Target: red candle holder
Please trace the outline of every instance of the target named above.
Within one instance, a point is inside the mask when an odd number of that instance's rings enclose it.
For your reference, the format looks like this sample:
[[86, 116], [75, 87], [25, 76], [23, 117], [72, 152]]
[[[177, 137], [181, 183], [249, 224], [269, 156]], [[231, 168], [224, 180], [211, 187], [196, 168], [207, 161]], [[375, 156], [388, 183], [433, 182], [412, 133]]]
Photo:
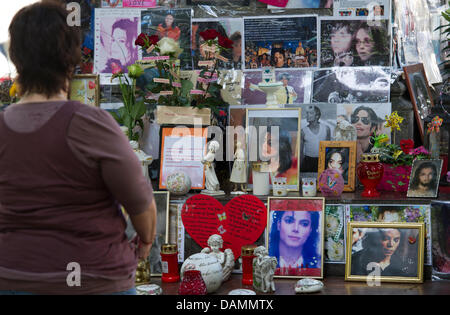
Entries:
[[253, 285], [253, 259], [255, 258], [254, 251], [255, 247], [256, 249], [256, 245], [246, 245], [241, 248], [242, 264], [242, 269], [243, 273], [242, 278], [242, 284], [247, 285]]
[[384, 170], [384, 166], [379, 160], [379, 154], [363, 154], [357, 168], [357, 174], [360, 181], [364, 185], [364, 190], [361, 195], [364, 197], [377, 197], [381, 195], [376, 189], [377, 185], [381, 180], [383, 176]]
[[161, 248], [162, 271], [162, 275], [161, 282], [177, 282], [180, 280], [179, 269], [178, 271], [177, 245], [169, 244], [163, 244]]

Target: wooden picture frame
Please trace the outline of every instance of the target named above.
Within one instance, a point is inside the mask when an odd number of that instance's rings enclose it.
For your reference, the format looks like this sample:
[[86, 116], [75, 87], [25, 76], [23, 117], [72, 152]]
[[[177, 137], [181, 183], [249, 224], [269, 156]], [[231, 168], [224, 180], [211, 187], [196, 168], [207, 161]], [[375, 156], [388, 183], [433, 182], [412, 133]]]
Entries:
[[[356, 141], [321, 141], [319, 149], [318, 174], [317, 181], [319, 181], [320, 174], [326, 169], [334, 166], [339, 163], [342, 163], [341, 167], [343, 168], [342, 174], [344, 178], [344, 184], [345, 182], [344, 191], [347, 192], [351, 192], [355, 190], [356, 168]], [[339, 154], [341, 158], [341, 162], [337, 161], [334, 164], [332, 161], [334, 154]], [[332, 162], [333, 166], [326, 166]]]
[[100, 86], [99, 75], [91, 74], [78, 74], [74, 75], [69, 85], [68, 99], [78, 101], [84, 104], [93, 106], [98, 107], [100, 106]]
[[426, 75], [423, 64], [419, 62], [419, 64], [412, 65], [403, 67], [404, 72], [408, 89], [416, 120], [419, 127], [419, 130], [422, 142], [424, 141], [425, 131], [424, 121], [427, 116], [431, 113], [431, 108], [434, 104], [429, 84]]
[[[259, 162], [264, 153], [261, 147], [264, 145], [264, 140], [259, 139], [259, 136], [263, 137], [263, 133], [269, 134], [270, 127], [275, 126], [279, 127], [279, 149], [289, 146], [291, 153], [289, 158], [290, 162], [285, 163], [278, 160], [279, 167], [276, 171], [271, 171], [272, 159], [276, 159], [276, 156], [267, 158], [265, 162], [269, 162], [266, 168], [273, 178], [279, 175], [287, 178], [287, 191], [299, 191], [300, 183], [300, 178], [299, 174], [300, 166], [301, 108], [246, 108], [246, 130], [247, 134], [246, 163], [246, 167], [248, 171], [248, 190], [252, 190], [253, 186], [252, 181], [252, 170], [249, 162]], [[279, 174], [281, 166], [287, 164], [289, 167]], [[279, 151], [278, 157], [285, 159], [286, 155]], [[277, 121], [278, 125], [271, 125]], [[289, 130], [293, 128], [296, 130]]]
[[[170, 127], [164, 126], [161, 129], [160, 164], [160, 169], [158, 183], [159, 189], [167, 189], [166, 180], [167, 176], [177, 171], [183, 171], [191, 178], [191, 189], [205, 189], [205, 171], [204, 166], [201, 161], [206, 152], [207, 144], [207, 137], [208, 133], [207, 128]], [[183, 151], [180, 156], [170, 156], [175, 152], [174, 149]], [[187, 155], [190, 155], [190, 160], [186, 159]], [[190, 152], [184, 152], [185, 149]]]
[[[279, 278], [310, 278], [323, 279], [324, 249], [324, 236], [325, 198], [321, 197], [268, 197], [267, 207], [268, 209], [268, 223], [266, 231], [266, 246], [270, 256], [276, 257], [278, 262], [274, 277]], [[301, 248], [301, 252], [287, 252], [284, 260], [279, 246], [284, 243], [290, 243], [283, 248]], [[296, 224], [304, 225], [304, 228], [291, 228]], [[297, 262], [292, 265], [288, 262], [293, 259]], [[305, 213], [309, 213], [308, 217]]]
[[[424, 257], [424, 240], [425, 226], [423, 222], [419, 223], [395, 223], [365, 222], [348, 222], [347, 229], [347, 238], [345, 278], [346, 281], [366, 281], [369, 286], [376, 286], [383, 282], [418, 283], [423, 283]], [[358, 243], [354, 240], [359, 238], [362, 239], [362, 246], [354, 247]]]

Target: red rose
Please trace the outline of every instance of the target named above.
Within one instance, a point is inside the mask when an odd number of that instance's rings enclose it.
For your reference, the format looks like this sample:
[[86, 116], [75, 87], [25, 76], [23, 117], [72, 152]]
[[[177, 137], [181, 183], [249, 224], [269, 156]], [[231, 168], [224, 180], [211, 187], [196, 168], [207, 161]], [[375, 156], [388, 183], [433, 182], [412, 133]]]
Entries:
[[143, 33], [141, 33], [137, 38], [135, 41], [135, 45], [138, 46], [145, 47], [143, 48], [148, 48], [149, 46], [150, 38], [147, 34]]
[[224, 110], [220, 110], [219, 112], [219, 116], [222, 117], [226, 116], [227, 115], [225, 111]]
[[212, 29], [209, 29], [199, 33], [202, 38], [206, 41], [208, 40], [212, 40], [219, 36], [220, 35], [216, 30]]
[[89, 55], [91, 53], [91, 49], [90, 49], [86, 47], [83, 48], [83, 52], [85, 55]]
[[226, 48], [231, 49], [233, 46], [233, 41], [228, 38], [229, 37], [219, 35], [218, 42], [220, 46]]
[[402, 150], [405, 154], [410, 154], [411, 152], [414, 148], [414, 141], [410, 139], [405, 139], [400, 141], [400, 145]]
[[95, 82], [91, 81], [90, 80], [88, 85], [89, 89], [95, 89], [96, 85]]
[[150, 46], [151, 45], [156, 45], [159, 41], [160, 40], [158, 36], [159, 35], [153, 35], [148, 38]]

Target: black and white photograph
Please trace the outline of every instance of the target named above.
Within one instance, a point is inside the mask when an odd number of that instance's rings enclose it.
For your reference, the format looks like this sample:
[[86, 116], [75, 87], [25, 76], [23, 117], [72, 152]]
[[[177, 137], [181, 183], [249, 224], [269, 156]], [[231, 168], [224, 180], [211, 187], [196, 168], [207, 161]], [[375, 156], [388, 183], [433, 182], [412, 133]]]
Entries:
[[411, 172], [409, 185], [407, 195], [409, 197], [437, 197], [438, 193], [438, 188], [443, 160], [415, 160], [413, 163]]
[[390, 34], [388, 26], [388, 20], [379, 20], [373, 21], [363, 20], [327, 18], [321, 18], [320, 63], [321, 68], [331, 67], [354, 66], [390, 66]]
[[423, 64], [414, 64], [416, 65], [407, 66], [403, 68], [406, 76], [406, 81], [411, 101], [414, 109], [416, 120], [419, 126], [419, 130], [422, 140], [424, 137], [425, 132], [424, 119], [431, 113], [431, 109], [434, 105], [430, 90], [424, 69]]
[[[281, 82], [284, 84], [274, 93], [278, 104], [310, 103], [309, 102], [311, 95], [311, 83], [312, 71], [302, 70], [275, 70], [275, 73], [277, 82]], [[258, 83], [262, 83], [262, 71], [244, 71], [244, 88], [242, 91], [242, 104], [247, 105], [266, 104], [266, 93], [258, 87]]]
[[252, 17], [244, 18], [245, 46], [245, 69], [256, 69], [269, 66], [277, 68], [298, 68], [317, 67], [317, 16], [295, 16], [262, 17]]
[[198, 64], [199, 61], [207, 60], [206, 51], [202, 48], [205, 41], [200, 34], [200, 33], [210, 29], [214, 29], [222, 36], [228, 37], [233, 43], [231, 50], [224, 50], [220, 53], [222, 57], [227, 58], [223, 60], [219, 59], [217, 61], [217, 69], [221, 70], [226, 69], [230, 69], [241, 70], [243, 61], [243, 47], [242, 43], [243, 29], [243, 19], [239, 18], [221, 18], [219, 19], [193, 19], [192, 22], [192, 44], [191, 42], [194, 69], [202, 69]]
[[313, 81], [312, 103], [320, 102], [327, 103], [384, 103], [389, 102], [390, 96], [390, 86], [391, 72], [390, 68], [376, 67], [344, 67], [340, 68], [321, 69], [314, 72]]
[[349, 222], [347, 230], [347, 250], [345, 280], [352, 281], [366, 281], [374, 278], [383, 282], [409, 282], [414, 283], [423, 282], [424, 240], [424, 232], [425, 228], [424, 223], [389, 223], [367, 222]]
[[390, 135], [390, 129], [385, 126], [385, 117], [391, 114], [391, 103], [381, 103], [379, 104], [337, 104], [337, 118], [351, 123], [356, 128], [357, 144], [357, 162], [359, 162], [360, 158], [363, 153], [369, 153], [373, 145], [370, 140], [371, 136], [383, 134]]
[[317, 173], [318, 169], [319, 147], [320, 141], [329, 141], [333, 140], [334, 131], [336, 127], [336, 105], [332, 104], [321, 104], [297, 104], [286, 106], [289, 107], [300, 107], [302, 111], [300, 150], [301, 163], [300, 164], [300, 173]]
[[[171, 38], [177, 42], [183, 51], [179, 56], [181, 69], [184, 70], [192, 70], [191, 43], [190, 39], [191, 35], [191, 23], [192, 9], [170, 9], [158, 10], [152, 9], [142, 11], [141, 16], [141, 32], [148, 34], [150, 36], [157, 35], [160, 39], [166, 37]], [[147, 52], [143, 52], [143, 57], [151, 56]]]

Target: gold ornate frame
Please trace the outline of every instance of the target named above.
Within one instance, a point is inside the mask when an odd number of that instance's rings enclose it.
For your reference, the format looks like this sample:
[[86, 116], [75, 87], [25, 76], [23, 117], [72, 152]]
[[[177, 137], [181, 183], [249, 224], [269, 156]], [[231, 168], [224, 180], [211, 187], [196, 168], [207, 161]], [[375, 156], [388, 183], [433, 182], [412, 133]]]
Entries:
[[[387, 282], [410, 283], [423, 283], [424, 258], [424, 247], [425, 227], [423, 222], [419, 223], [392, 223], [370, 222], [347, 222], [346, 256], [345, 277], [345, 281], [374, 281]], [[362, 275], [351, 275], [352, 259], [352, 234], [354, 228], [390, 229], [417, 229], [419, 232], [416, 240], [418, 243], [417, 262], [417, 277], [388, 276], [381, 276], [377, 277], [373, 275], [364, 276]]]
[[[99, 107], [100, 107], [100, 86], [99, 75], [91, 74], [76, 74], [78, 75], [74, 75], [69, 85], [68, 97], [70, 100], [71, 95], [72, 81], [79, 80], [83, 81], [86, 80], [94, 80], [95, 84], [95, 91], [94, 106]], [[91, 104], [86, 104], [89, 105]]]
[[[356, 141], [320, 141], [318, 168], [317, 183], [319, 180], [320, 174], [325, 170], [326, 156], [326, 148], [332, 147], [333, 148], [349, 148], [348, 177], [348, 181], [344, 188], [344, 192], [351, 192], [355, 190], [356, 166]], [[319, 188], [319, 185], [316, 186]]]

